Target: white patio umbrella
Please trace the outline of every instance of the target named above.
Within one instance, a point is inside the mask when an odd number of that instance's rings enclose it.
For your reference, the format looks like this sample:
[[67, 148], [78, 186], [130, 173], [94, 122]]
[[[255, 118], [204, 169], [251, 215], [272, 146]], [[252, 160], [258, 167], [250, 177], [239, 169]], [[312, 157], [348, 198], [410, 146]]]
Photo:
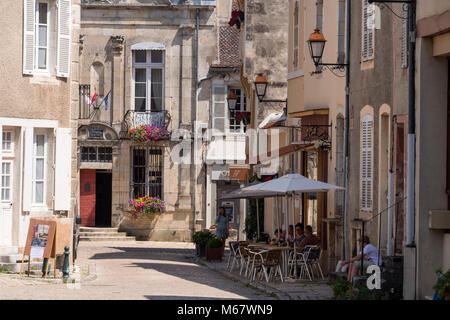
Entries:
[[343, 190], [344, 188], [334, 185], [307, 178], [299, 174], [288, 174], [279, 178], [255, 185], [246, 187], [241, 190], [247, 192], [259, 192], [263, 191], [268, 192], [273, 192], [284, 195], [299, 192], [305, 193], [306, 192], [326, 192], [329, 190]]
[[[259, 184], [247, 187], [242, 189], [242, 191], [247, 192], [273, 192], [280, 193], [285, 195], [294, 194], [298, 192], [304, 193], [307, 192], [326, 192], [329, 190], [343, 190], [344, 188], [334, 185], [307, 178], [299, 174], [288, 174], [276, 179], [272, 180]], [[285, 217], [286, 223], [289, 224], [289, 205], [287, 205], [287, 217]], [[296, 244], [294, 240], [294, 253], [296, 248]], [[297, 269], [295, 264], [295, 275]]]

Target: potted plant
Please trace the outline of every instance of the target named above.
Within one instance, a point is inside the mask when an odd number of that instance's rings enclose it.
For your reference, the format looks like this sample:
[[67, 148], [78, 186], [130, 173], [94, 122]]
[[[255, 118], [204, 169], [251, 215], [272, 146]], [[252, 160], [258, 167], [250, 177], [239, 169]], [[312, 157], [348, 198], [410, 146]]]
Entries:
[[432, 288], [436, 290], [437, 296], [440, 300], [450, 300], [450, 268], [444, 275], [440, 270], [436, 272], [439, 276], [439, 277], [436, 283]]
[[242, 122], [241, 121], [246, 125], [250, 124], [251, 118], [251, 113], [249, 112], [237, 112], [235, 116], [235, 121], [238, 123]]
[[211, 232], [207, 231], [199, 231], [193, 234], [192, 238], [193, 242], [196, 244], [196, 255], [200, 257], [205, 257], [206, 255], [206, 245], [209, 240], [213, 238], [214, 238], [214, 236]]
[[223, 252], [223, 244], [221, 240], [217, 238], [212, 238], [207, 242], [206, 249], [206, 257], [208, 261], [218, 260], [222, 260]]
[[166, 127], [162, 127], [146, 125], [143, 125], [136, 128], [133, 128], [129, 130], [129, 134], [132, 140], [137, 141], [135, 142], [147, 143], [153, 141], [157, 141], [166, 138], [169, 134], [169, 133]]
[[236, 25], [237, 29], [240, 29], [240, 26], [243, 21], [244, 23], [245, 16], [244, 12], [240, 10], [233, 10], [232, 13], [232, 15], [230, 19], [229, 24], [231, 27], [235, 25]]
[[131, 200], [128, 205], [131, 207], [132, 211], [131, 211], [134, 216], [142, 215], [147, 216], [152, 215], [157, 213], [161, 213], [165, 211], [165, 205], [164, 201], [157, 197], [151, 197], [146, 195], [146, 196]]

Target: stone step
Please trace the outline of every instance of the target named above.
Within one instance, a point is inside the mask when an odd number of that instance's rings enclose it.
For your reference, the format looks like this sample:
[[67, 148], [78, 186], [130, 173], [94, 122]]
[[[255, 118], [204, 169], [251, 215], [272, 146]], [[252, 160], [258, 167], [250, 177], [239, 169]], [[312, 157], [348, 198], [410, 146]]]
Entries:
[[[1, 255], [0, 258], [0, 263], [15, 263], [20, 261], [21, 263], [23, 256], [24, 255], [16, 253], [18, 254]], [[27, 260], [27, 257], [26, 258]]]
[[80, 227], [80, 232], [92, 232], [97, 233], [101, 232], [105, 233], [118, 232], [118, 228], [106, 228], [88, 227]]
[[18, 248], [16, 247], [0, 247], [0, 255], [4, 255], [17, 254], [18, 252]]
[[[20, 271], [21, 263], [0, 263], [0, 271], [4, 272], [19, 273]], [[42, 268], [42, 262], [31, 262], [30, 267], [31, 270], [41, 270]], [[25, 273], [28, 269], [28, 263], [24, 263], [22, 273]], [[50, 269], [51, 265], [50, 263], [49, 267]]]
[[80, 232], [80, 237], [123, 237], [127, 235], [125, 232]]
[[80, 237], [80, 241], [135, 241], [135, 237], [133, 236], [127, 236], [123, 237], [117, 236], [119, 237], [111, 237], [105, 236], [103, 237]]

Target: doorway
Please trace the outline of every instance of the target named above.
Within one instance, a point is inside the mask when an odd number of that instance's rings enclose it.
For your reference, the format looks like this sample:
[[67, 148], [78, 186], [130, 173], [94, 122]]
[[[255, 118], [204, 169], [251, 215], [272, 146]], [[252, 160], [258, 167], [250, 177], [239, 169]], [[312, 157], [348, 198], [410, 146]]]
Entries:
[[112, 208], [111, 204], [112, 198], [112, 173], [107, 171], [100, 170], [96, 170], [96, 189], [95, 222], [95, 227], [111, 227], [111, 214]]

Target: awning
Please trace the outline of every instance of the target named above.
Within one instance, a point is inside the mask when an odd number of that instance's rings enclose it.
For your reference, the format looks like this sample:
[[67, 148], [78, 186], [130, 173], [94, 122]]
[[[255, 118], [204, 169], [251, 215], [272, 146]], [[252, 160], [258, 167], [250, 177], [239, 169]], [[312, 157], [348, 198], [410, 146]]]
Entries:
[[164, 44], [152, 42], [142, 42], [132, 45], [131, 48], [133, 50], [164, 50], [166, 49]]
[[284, 112], [282, 113], [273, 113], [268, 116], [263, 120], [259, 126], [260, 129], [267, 129], [278, 126], [283, 126], [287, 118], [285, 113]]
[[302, 111], [294, 112], [289, 113], [289, 116], [295, 118], [299, 118], [316, 115], [328, 115], [329, 113], [329, 109], [327, 108], [323, 109], [306, 110]]

